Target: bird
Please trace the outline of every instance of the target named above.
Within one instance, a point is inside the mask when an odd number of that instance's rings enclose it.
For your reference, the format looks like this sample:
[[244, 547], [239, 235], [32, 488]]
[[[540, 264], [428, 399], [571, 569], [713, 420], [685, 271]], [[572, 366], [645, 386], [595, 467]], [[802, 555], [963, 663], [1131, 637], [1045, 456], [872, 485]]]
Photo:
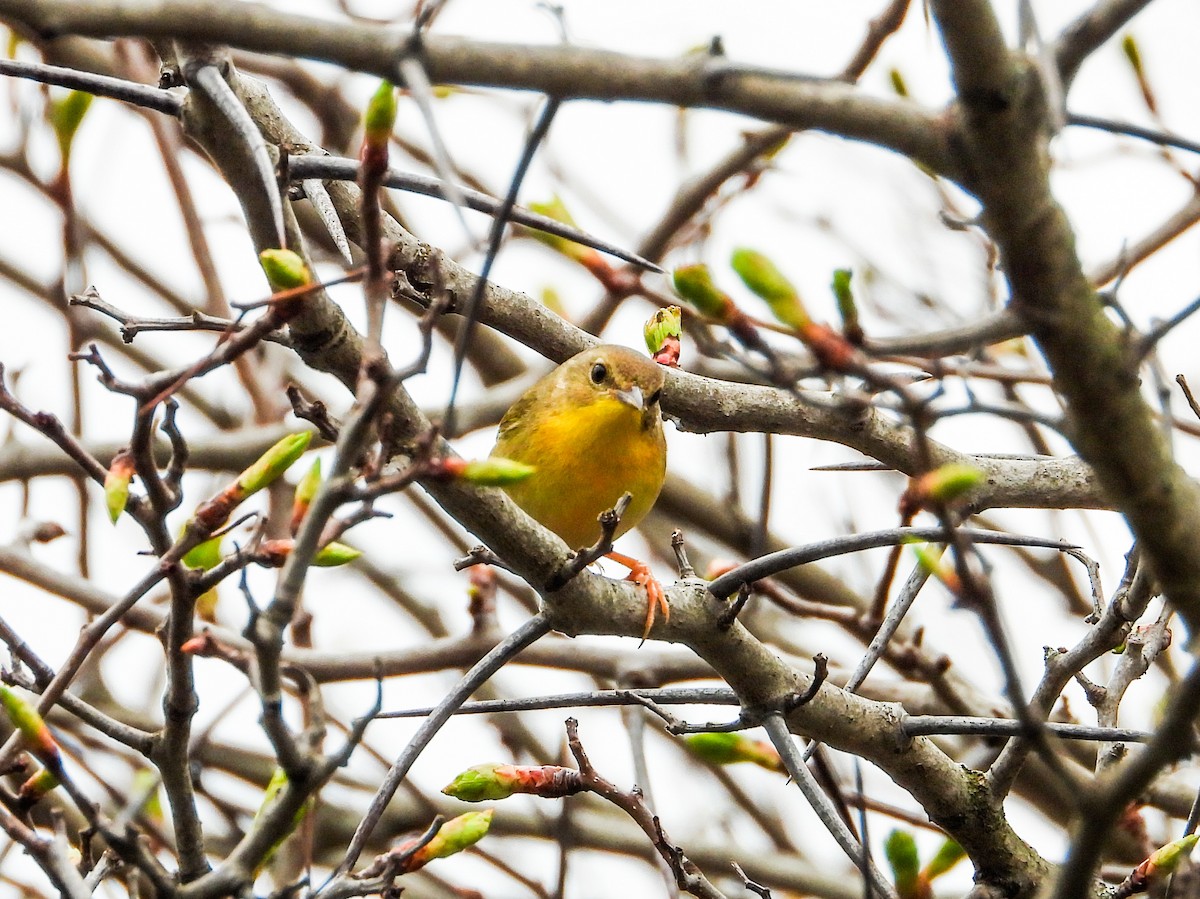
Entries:
[[[648, 357], [623, 346], [601, 344], [568, 359], [529, 388], [503, 416], [491, 456], [510, 459], [535, 468], [528, 478], [503, 488], [518, 506], [574, 548], [592, 546], [602, 535], [599, 515], [615, 506], [627, 491], [632, 497], [614, 533], [614, 539], [633, 528], [652, 508], [664, 483], [666, 468], [666, 445], [659, 402], [665, 381], [662, 367]], [[654, 579], [646, 562], [612, 551], [607, 556], [630, 570], [629, 579], [647, 590], [647, 608], [643, 640], [649, 635], [659, 610], [668, 621], [670, 612], [662, 586]]]

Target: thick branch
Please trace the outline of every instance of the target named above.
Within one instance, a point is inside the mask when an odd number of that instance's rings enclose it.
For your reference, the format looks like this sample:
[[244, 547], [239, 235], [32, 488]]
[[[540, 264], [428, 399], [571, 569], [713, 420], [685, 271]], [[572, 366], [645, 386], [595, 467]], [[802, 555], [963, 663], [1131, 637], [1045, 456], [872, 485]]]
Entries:
[[1162, 587], [1194, 633], [1200, 625], [1200, 558], [1194, 551], [1200, 528], [1200, 489], [1174, 461], [1141, 393], [1136, 361], [1081, 268], [1070, 224], [1049, 190], [1044, 101], [1036, 73], [1024, 58], [1008, 53], [989, 3], [939, 0], [932, 5], [950, 58], [962, 109], [964, 167], [971, 172], [970, 187], [983, 203], [983, 222], [1001, 252], [1003, 268], [1012, 286], [1013, 308], [1028, 327], [1053, 370], [1054, 385], [1066, 402], [1074, 445], [1095, 470], [1103, 490], [1127, 518]]
[[[798, 78], [786, 72], [741, 70], [721, 57], [691, 56], [665, 60], [647, 59], [579, 47], [493, 44], [452, 37], [424, 35], [419, 48], [420, 57], [433, 83], [477, 85], [536, 91], [564, 99], [632, 100], [726, 110], [801, 129], [823, 130], [885, 146], [946, 175], [951, 158], [936, 116], [907, 101], [873, 99], [840, 82]], [[46, 39], [70, 34], [97, 37], [138, 36], [223, 44], [244, 49], [326, 61], [389, 79], [397, 79], [397, 60], [410, 51], [411, 33], [406, 29], [314, 18], [257, 4], [214, 0], [174, 0], [169, 4], [131, 6], [118, 0], [81, 5], [69, 0], [0, 0], [0, 16]]]

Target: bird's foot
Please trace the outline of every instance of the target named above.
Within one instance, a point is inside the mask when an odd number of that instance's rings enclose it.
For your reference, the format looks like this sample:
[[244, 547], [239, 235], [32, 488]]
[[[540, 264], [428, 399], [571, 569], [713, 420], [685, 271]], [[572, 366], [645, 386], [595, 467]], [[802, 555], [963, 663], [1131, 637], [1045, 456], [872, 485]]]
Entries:
[[649, 565], [632, 557], [617, 553], [610, 553], [606, 556], [629, 568], [630, 572], [626, 579], [645, 588], [647, 593], [647, 603], [644, 632], [642, 638], [642, 644], [648, 638], [657, 618], [657, 614], [661, 611], [664, 623], [670, 620], [670, 610], [665, 591], [660, 582], [653, 576]]

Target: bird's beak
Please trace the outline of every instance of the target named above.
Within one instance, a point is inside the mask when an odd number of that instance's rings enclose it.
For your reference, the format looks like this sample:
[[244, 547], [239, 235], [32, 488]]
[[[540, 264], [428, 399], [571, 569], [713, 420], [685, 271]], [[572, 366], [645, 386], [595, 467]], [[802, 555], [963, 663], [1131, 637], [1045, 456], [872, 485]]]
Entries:
[[635, 385], [626, 390], [613, 390], [612, 393], [617, 399], [638, 411], [643, 411], [645, 407], [645, 403], [643, 394], [639, 386]]

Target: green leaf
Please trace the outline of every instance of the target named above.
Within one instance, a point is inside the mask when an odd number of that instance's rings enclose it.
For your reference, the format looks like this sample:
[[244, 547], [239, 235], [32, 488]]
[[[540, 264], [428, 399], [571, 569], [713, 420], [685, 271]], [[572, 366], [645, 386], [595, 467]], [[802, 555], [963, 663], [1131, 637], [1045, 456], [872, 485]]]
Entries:
[[919, 871], [919, 858], [915, 840], [910, 832], [894, 829], [889, 833], [884, 846], [885, 855], [893, 874], [893, 879], [901, 899], [911, 899], [916, 895]]

